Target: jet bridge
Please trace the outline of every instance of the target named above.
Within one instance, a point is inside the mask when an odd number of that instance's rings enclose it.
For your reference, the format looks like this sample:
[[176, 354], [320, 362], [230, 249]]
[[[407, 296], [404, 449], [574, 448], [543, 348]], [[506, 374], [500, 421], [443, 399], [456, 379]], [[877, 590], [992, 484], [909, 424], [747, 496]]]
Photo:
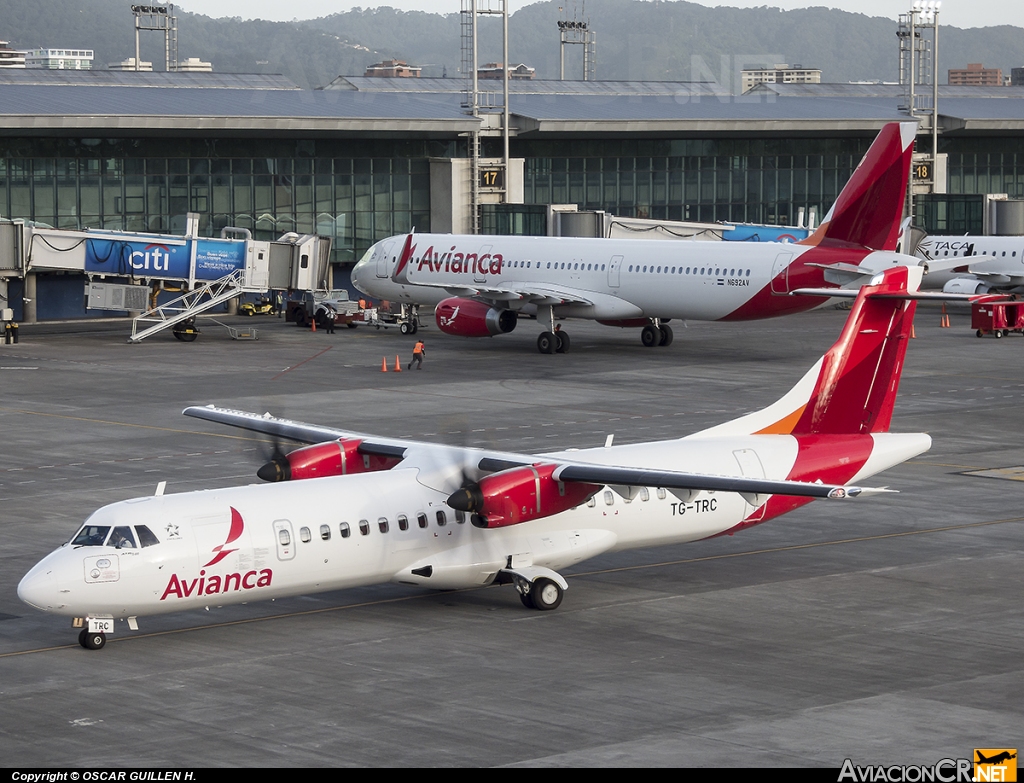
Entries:
[[[28, 281], [35, 271], [63, 271], [84, 273], [88, 280], [85, 293], [88, 308], [142, 312], [135, 318], [129, 342], [138, 342], [155, 333], [188, 322], [196, 316], [246, 293], [258, 293], [273, 289], [300, 292], [328, 288], [330, 239], [316, 235], [289, 233], [274, 241], [253, 240], [248, 229], [224, 228], [218, 238], [198, 237], [198, 216], [190, 215], [185, 236], [100, 230], [64, 230], [29, 225], [17, 220], [3, 227], [17, 235], [3, 245], [13, 252], [0, 254], [0, 265]], [[160, 292], [173, 289], [184, 294], [171, 302], [160, 303]]]

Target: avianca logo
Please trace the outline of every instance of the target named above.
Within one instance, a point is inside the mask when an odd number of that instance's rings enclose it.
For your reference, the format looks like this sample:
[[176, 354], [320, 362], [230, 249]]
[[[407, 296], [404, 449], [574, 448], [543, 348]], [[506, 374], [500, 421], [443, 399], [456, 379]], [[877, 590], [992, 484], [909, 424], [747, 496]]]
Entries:
[[449, 326], [453, 324], [457, 317], [461, 306], [456, 306], [452, 313], [450, 317], [446, 318], [442, 315], [440, 316], [441, 326]]
[[[425, 266], [429, 272], [441, 272], [460, 274], [488, 274], [497, 275], [501, 274], [503, 263], [503, 256], [499, 253], [492, 254], [488, 253], [483, 254], [458, 252], [455, 245], [448, 250], [438, 254], [431, 245], [418, 259], [413, 258], [413, 262], [417, 264], [416, 271], [423, 271]], [[415, 245], [408, 251], [411, 257], [415, 252]]]
[[219, 562], [231, 553], [237, 551], [237, 548], [229, 549], [224, 549], [230, 544], [237, 540], [241, 535], [244, 529], [244, 521], [240, 514], [234, 507], [230, 507], [231, 515], [231, 524], [225, 544], [215, 546], [212, 551], [216, 554], [210, 561], [202, 566], [204, 568], [214, 565]]
[[207, 578], [205, 569], [218, 563], [239, 548], [228, 548], [229, 545], [238, 540], [244, 530], [244, 521], [240, 513], [234, 507], [230, 507], [231, 515], [231, 524], [225, 542], [212, 548], [214, 557], [202, 566], [199, 577], [189, 580], [173, 573], [160, 599], [162, 602], [169, 596], [180, 598], [228, 593], [270, 586], [273, 574], [271, 569], [251, 570], [244, 574], [234, 573], [223, 575], [214, 574]]

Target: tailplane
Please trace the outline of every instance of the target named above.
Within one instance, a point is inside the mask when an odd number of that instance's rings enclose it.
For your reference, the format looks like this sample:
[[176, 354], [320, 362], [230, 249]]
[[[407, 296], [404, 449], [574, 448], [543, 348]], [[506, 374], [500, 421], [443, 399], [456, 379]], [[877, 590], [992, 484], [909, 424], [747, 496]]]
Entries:
[[916, 122], [889, 123], [881, 130], [817, 230], [798, 244], [813, 245], [852, 246], [891, 251], [895, 250], [899, 236], [917, 129]]
[[911, 335], [916, 302], [911, 298], [918, 290], [923, 270], [919, 267], [900, 267], [886, 269], [860, 289], [839, 339], [786, 395], [769, 407], [702, 432], [697, 435], [776, 434], [810, 435], [817, 434], [862, 434], [887, 432], [890, 425], [908, 341]]

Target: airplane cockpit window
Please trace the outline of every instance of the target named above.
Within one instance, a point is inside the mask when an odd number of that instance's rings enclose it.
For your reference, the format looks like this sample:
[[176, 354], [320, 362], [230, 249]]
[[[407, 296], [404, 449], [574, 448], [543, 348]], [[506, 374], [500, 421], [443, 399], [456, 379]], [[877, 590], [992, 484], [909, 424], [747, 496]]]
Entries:
[[133, 533], [130, 527], [126, 526], [120, 526], [114, 528], [107, 543], [108, 546], [112, 546], [118, 549], [133, 549], [137, 548]]
[[140, 545], [143, 548], [159, 544], [159, 540], [146, 525], [136, 525], [135, 527]]
[[102, 546], [110, 530], [110, 526], [85, 525], [79, 532], [71, 542], [73, 546]]

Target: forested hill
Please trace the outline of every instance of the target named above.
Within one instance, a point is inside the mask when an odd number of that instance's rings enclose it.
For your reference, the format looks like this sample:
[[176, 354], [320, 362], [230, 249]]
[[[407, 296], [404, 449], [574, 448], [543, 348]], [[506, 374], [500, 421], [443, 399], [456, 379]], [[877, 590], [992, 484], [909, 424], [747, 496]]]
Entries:
[[[589, 0], [585, 10], [597, 38], [597, 78], [612, 80], [678, 80], [722, 78], [723, 67], [733, 74], [743, 65], [783, 62], [821, 68], [823, 81], [896, 80], [897, 74], [896, 20], [821, 8], [785, 11], [775, 8], [710, 8], [686, 2], [641, 2], [637, 0]], [[360, 75], [367, 65], [391, 56], [424, 67], [424, 76], [457, 76], [460, 63], [459, 13], [435, 14], [389, 8], [357, 9], [314, 20], [294, 22], [240, 21], [187, 13], [179, 8], [179, 56], [211, 60], [216, 71], [282, 73], [304, 87], [322, 86], [338, 75]], [[98, 68], [134, 55], [133, 20], [127, 0], [5, 0], [0, 22], [0, 38], [22, 49], [36, 46], [93, 48]], [[1004, 69], [1024, 65], [1024, 28], [1004, 26], [974, 29], [940, 28], [940, 83], [948, 69], [974, 62]], [[510, 61], [535, 67], [539, 78], [557, 78], [559, 66], [558, 22], [562, 0], [524, 6], [510, 20]], [[481, 61], [502, 59], [498, 20], [488, 19], [481, 24]], [[143, 57], [160, 66], [163, 61], [162, 36], [144, 33]], [[581, 47], [568, 47], [567, 76], [579, 78]]]

